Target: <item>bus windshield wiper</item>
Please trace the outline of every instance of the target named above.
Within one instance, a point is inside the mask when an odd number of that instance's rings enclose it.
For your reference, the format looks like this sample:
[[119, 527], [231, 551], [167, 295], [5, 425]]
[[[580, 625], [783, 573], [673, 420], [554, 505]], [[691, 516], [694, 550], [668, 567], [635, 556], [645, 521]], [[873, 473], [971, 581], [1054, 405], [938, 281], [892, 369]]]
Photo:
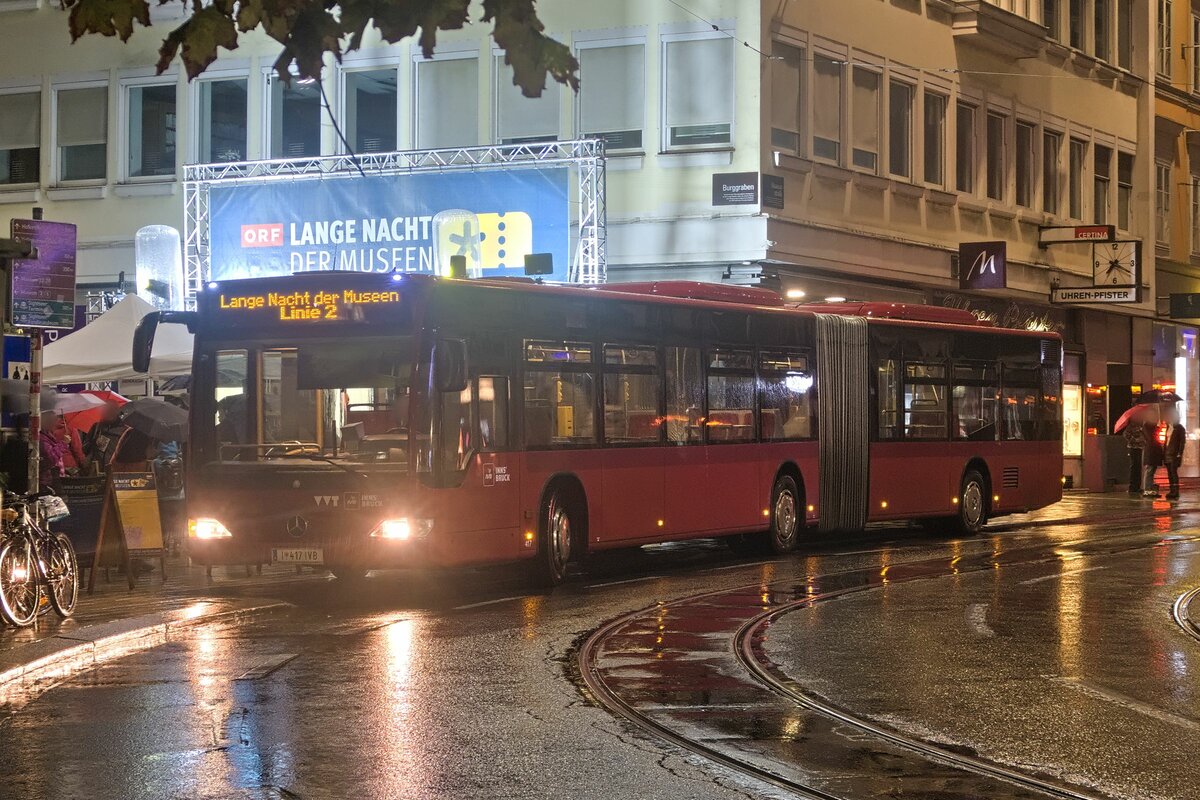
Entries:
[[287, 458], [302, 458], [307, 460], [323, 462], [331, 465], [350, 474], [366, 479], [370, 477], [367, 473], [357, 470], [350, 466], [335, 460], [331, 457], [320, 453], [316, 453], [305, 450], [303, 444], [299, 449], [295, 449], [295, 445], [291, 445], [294, 449], [288, 452], [279, 453], [274, 455], [267, 454], [268, 458], [274, 457]]

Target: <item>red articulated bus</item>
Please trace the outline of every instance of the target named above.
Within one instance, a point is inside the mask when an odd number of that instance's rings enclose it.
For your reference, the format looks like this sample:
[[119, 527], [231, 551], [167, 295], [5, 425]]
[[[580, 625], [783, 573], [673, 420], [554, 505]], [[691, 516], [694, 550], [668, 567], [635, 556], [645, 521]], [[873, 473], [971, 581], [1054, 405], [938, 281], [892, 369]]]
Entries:
[[569, 563], [590, 552], [671, 540], [723, 536], [740, 545], [781, 553], [794, 549], [807, 527], [851, 531], [878, 520], [931, 519], [965, 533], [978, 532], [990, 517], [1042, 507], [1061, 499], [1061, 341], [1055, 334], [998, 329], [956, 310], [888, 304], [789, 307], [768, 290], [678, 282], [577, 287], [541, 285], [525, 279], [459, 280], [396, 274], [313, 273], [208, 285], [195, 312], [163, 312], [146, 317], [135, 343], [134, 364], [145, 370], [157, 323], [185, 323], [196, 333], [187, 482], [190, 556], [201, 564], [291, 563], [324, 565], [340, 576], [359, 576], [369, 569], [527, 561], [539, 583], [561, 582]]

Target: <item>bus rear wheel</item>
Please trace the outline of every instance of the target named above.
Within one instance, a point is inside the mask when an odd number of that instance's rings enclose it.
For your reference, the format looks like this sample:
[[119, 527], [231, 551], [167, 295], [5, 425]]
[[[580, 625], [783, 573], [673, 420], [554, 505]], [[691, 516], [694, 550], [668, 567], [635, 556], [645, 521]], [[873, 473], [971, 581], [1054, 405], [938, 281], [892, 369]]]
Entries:
[[969, 536], [978, 534], [983, 528], [987, 521], [988, 506], [987, 501], [987, 483], [979, 471], [972, 469], [964, 474], [959, 495], [958, 512], [954, 520], [956, 531], [960, 534]]
[[789, 475], [780, 475], [773, 486], [769, 511], [770, 525], [768, 530], [760, 533], [740, 534], [726, 537], [727, 546], [737, 555], [783, 555], [791, 552], [797, 547], [802, 520], [801, 511], [803, 505], [795, 479]]
[[566, 495], [560, 490], [555, 490], [544, 500], [540, 516], [538, 553], [531, 567], [531, 583], [539, 589], [551, 589], [560, 584], [565, 580], [568, 565], [573, 557], [573, 551], [580, 522], [575, 509]]

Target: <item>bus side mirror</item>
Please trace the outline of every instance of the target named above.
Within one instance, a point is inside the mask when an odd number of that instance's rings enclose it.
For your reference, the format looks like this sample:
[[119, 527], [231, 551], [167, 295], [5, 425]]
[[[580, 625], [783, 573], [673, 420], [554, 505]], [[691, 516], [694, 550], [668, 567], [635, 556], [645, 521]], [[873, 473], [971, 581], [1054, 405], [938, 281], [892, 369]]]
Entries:
[[185, 311], [154, 311], [145, 315], [139, 322], [134, 333], [132, 349], [132, 366], [136, 372], [144, 374], [149, 371], [155, 336], [159, 324], [181, 324], [186, 326], [190, 332], [194, 332], [197, 318], [195, 312]]
[[132, 366], [135, 372], [146, 374], [149, 370], [156, 330], [161, 320], [161, 312], [154, 311], [147, 314], [139, 321], [134, 333], [132, 349]]
[[435, 385], [439, 392], [462, 392], [468, 385], [466, 350], [464, 341], [458, 340], [439, 340], [436, 344], [434, 350], [434, 363]]

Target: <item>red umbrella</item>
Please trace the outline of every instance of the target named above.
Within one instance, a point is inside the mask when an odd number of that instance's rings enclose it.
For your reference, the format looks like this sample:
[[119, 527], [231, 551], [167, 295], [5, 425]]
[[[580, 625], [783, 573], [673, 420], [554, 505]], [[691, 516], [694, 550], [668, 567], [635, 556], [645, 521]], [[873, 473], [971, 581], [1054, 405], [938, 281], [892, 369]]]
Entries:
[[1146, 403], [1140, 403], [1135, 405], [1122, 414], [1113, 427], [1114, 434], [1119, 433], [1133, 421], [1143, 421], [1139, 419], [1147, 412], [1153, 410], [1159, 413], [1158, 403], [1148, 402]]
[[[105, 406], [101, 405], [80, 412], [64, 414], [64, 420], [69, 427], [80, 433], [89, 431], [103, 417]], [[122, 406], [128, 403], [128, 399], [112, 391], [103, 390], [99, 391], [86, 392], [105, 402], [112, 402]]]

